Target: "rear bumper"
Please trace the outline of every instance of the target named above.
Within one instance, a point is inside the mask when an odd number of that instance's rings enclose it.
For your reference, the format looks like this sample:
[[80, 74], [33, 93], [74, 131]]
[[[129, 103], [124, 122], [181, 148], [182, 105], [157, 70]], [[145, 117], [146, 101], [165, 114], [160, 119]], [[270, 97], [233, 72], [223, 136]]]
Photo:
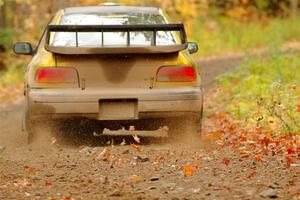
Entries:
[[151, 118], [175, 117], [189, 115], [198, 115], [201, 113], [202, 105], [202, 96], [203, 96], [201, 88], [191, 87], [180, 87], [176, 88], [144, 89], [135, 88], [109, 89], [88, 89], [84, 90], [78, 89], [31, 89], [28, 94], [30, 116], [33, 118], [39, 118], [45, 116], [56, 118], [65, 117], [85, 117], [99, 119], [99, 101], [105, 99], [136, 99], [136, 115], [134, 119]]

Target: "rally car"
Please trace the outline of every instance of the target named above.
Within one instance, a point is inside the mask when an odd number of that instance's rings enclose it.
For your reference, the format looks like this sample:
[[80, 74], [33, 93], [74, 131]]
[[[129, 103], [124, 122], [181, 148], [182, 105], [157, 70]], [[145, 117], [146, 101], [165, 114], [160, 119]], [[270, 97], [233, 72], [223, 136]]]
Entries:
[[[38, 45], [34, 48], [29, 42], [19, 42], [14, 45], [15, 54], [31, 55], [32, 58], [26, 69], [25, 78], [25, 108], [23, 128], [28, 135], [28, 140], [31, 141], [37, 133], [34, 127], [37, 121], [47, 124], [49, 120], [59, 120], [67, 118], [76, 118], [94, 120], [103, 125], [95, 132], [99, 135], [136, 135], [157, 137], [170, 136], [177, 134], [200, 134], [203, 98], [199, 68], [190, 55], [198, 50], [197, 44], [187, 40], [183, 23], [170, 23], [166, 15], [161, 9], [153, 7], [105, 6], [93, 6], [91, 7], [72, 7], [59, 10], [46, 27]], [[190, 128], [189, 132], [183, 129]]]

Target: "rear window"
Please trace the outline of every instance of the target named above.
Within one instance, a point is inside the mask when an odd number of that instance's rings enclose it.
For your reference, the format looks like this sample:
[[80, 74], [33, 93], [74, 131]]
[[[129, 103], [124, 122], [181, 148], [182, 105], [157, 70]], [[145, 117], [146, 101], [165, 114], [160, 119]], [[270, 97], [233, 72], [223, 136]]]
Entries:
[[[68, 15], [63, 15], [60, 21], [60, 25], [123, 25], [146, 24], [165, 24], [166, 22], [161, 15], [141, 14], [120, 14], [108, 15], [86, 14], [70, 14]], [[113, 46], [127, 46], [127, 33], [123, 32], [104, 32], [102, 37], [102, 32], [79, 32], [78, 35], [78, 47], [90, 47]], [[76, 47], [76, 34], [72, 32], [58, 32], [53, 35], [50, 41], [50, 45], [57, 46]], [[135, 32], [130, 32], [130, 46], [151, 45], [153, 42], [153, 33], [149, 31], [137, 31]], [[171, 45], [176, 44], [174, 37], [171, 31], [158, 31], [156, 37], [156, 45]]]

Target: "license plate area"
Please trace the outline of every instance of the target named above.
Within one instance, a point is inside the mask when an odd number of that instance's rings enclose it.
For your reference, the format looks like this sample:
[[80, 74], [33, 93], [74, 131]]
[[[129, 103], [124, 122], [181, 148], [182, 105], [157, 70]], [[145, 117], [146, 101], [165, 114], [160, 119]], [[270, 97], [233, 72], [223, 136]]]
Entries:
[[99, 102], [99, 114], [98, 119], [101, 120], [122, 120], [133, 119], [137, 119], [137, 99], [100, 99]]

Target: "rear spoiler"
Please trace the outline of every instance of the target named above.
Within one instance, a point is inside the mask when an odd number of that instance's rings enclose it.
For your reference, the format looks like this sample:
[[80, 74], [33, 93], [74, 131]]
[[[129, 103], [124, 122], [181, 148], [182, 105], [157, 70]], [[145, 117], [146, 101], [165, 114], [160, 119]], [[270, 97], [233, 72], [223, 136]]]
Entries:
[[[45, 49], [53, 53], [62, 54], [66, 54], [70, 55], [75, 54], [116, 54], [139, 53], [169, 53], [178, 52], [187, 48], [188, 44], [187, 45], [186, 33], [183, 24], [140, 24], [138, 25], [48, 25], [47, 29], [46, 42]], [[75, 32], [75, 42], [76, 46], [54, 46], [50, 44], [50, 37], [52, 32]], [[78, 45], [78, 32], [98, 32], [102, 33], [102, 37], [101, 45], [94, 47], [82, 47]], [[123, 46], [110, 46], [104, 45], [104, 32], [123, 32], [127, 33], [127, 44]], [[157, 45], [157, 31], [178, 31], [180, 34], [180, 44], [164, 45]], [[145, 31], [153, 32], [152, 45], [130, 45], [130, 32], [134, 32]]]

